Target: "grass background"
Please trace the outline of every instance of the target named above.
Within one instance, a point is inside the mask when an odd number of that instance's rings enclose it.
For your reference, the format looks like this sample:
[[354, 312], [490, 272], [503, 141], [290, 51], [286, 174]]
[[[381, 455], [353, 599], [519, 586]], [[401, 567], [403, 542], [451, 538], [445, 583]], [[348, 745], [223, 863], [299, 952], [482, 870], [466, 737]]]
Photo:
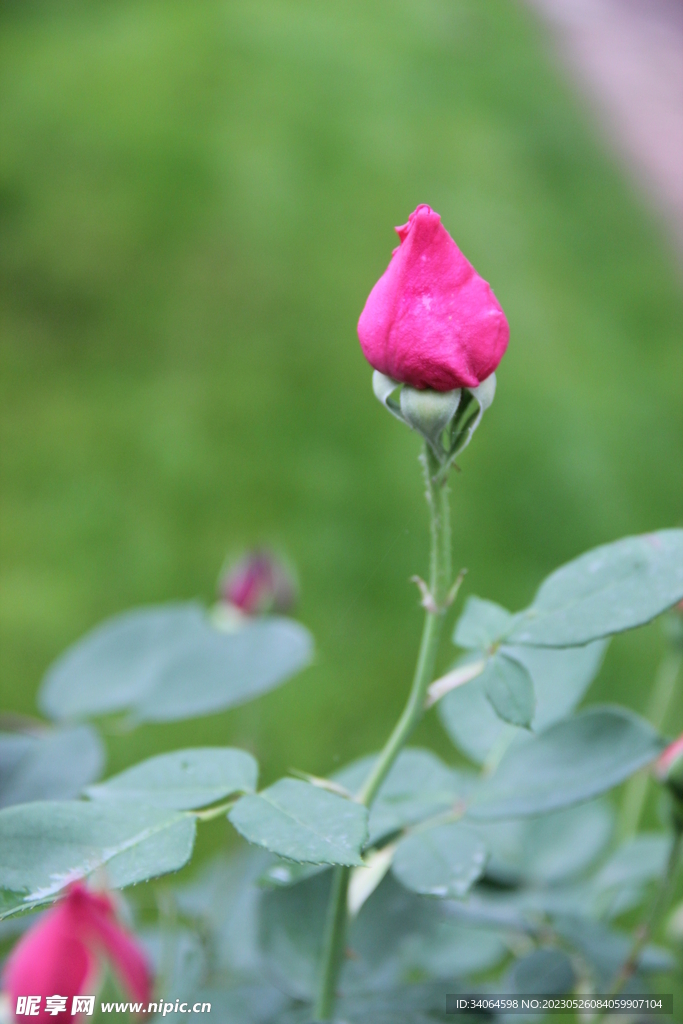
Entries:
[[[228, 714], [107, 737], [111, 771], [157, 750], [202, 743], [242, 743], [258, 753], [266, 782], [293, 765], [319, 774], [382, 743], [405, 698], [422, 622], [410, 574], [426, 571], [427, 529], [417, 457], [418, 441], [377, 404], [355, 335], [356, 319], [396, 240], [391, 230], [420, 202], [429, 202], [500, 299], [511, 324], [511, 344], [499, 372], [498, 395], [453, 481], [455, 564], [470, 569], [463, 593], [478, 593], [516, 609], [527, 603], [544, 574], [582, 550], [629, 533], [681, 524], [683, 517], [683, 297], [675, 264], [655, 221], [603, 145], [591, 116], [558, 71], [542, 31], [522, 5], [505, 0], [342, 0], [327, 6], [308, 0], [119, 0], [4, 4], [0, 9], [0, 113], [1, 555], [1, 707], [30, 714], [43, 670], [65, 646], [107, 615], [138, 604], [197, 596], [210, 601], [225, 551], [264, 541], [280, 546], [298, 566], [303, 591], [299, 615], [317, 637], [316, 664], [279, 691]], [[613, 699], [644, 710], [663, 640], [656, 625], [615, 641], [589, 699]], [[433, 717], [423, 724], [417, 739], [453, 756]], [[672, 734], [683, 722], [681, 700], [668, 721]]]

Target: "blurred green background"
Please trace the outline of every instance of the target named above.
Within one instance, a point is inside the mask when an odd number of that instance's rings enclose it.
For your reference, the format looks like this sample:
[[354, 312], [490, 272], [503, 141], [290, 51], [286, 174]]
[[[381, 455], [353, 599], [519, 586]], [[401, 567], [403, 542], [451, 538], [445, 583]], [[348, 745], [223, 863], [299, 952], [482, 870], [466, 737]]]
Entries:
[[[327, 6], [311, 0], [116, 0], [4, 4], [0, 8], [0, 331], [2, 340], [1, 707], [31, 714], [41, 674], [62, 648], [104, 617], [133, 605], [196, 596], [210, 602], [225, 552], [265, 541], [283, 549], [298, 566], [303, 594], [298, 614], [317, 637], [316, 664], [279, 691], [226, 715], [107, 737], [112, 771], [154, 750], [201, 743], [241, 743], [258, 753], [266, 781], [293, 766], [320, 774], [382, 742], [405, 699], [421, 626], [417, 594], [408, 577], [426, 571], [427, 531], [416, 439], [376, 402], [355, 334], [356, 317], [397, 241], [392, 230], [421, 201], [432, 205], [467, 256], [491, 283], [511, 322], [511, 344], [499, 372], [498, 396], [453, 480], [455, 562], [470, 569], [463, 593], [478, 593], [516, 609], [529, 601], [540, 579], [559, 563], [600, 542], [683, 522], [683, 298], [676, 264], [659, 228], [600, 139], [589, 112], [556, 67], [544, 34], [523, 5], [503, 0], [341, 0]], [[616, 699], [643, 710], [664, 643], [657, 625], [615, 641], [589, 700]], [[416, 739], [452, 756], [433, 716]], [[683, 723], [680, 698], [669, 731]]]

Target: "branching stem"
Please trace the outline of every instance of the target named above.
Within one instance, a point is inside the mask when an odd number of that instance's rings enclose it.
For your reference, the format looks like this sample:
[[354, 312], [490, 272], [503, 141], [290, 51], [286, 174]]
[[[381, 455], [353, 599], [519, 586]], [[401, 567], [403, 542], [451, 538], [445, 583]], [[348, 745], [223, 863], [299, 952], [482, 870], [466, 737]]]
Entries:
[[[407, 703], [401, 715], [356, 799], [369, 808], [400, 752], [423, 715], [428, 687], [433, 680], [436, 657], [451, 586], [451, 540], [449, 498], [445, 478], [439, 475], [440, 464], [426, 443], [422, 458], [425, 473], [426, 493], [430, 513], [431, 539], [429, 592], [433, 600], [427, 607], [416, 669]], [[316, 1021], [324, 1022], [332, 1019], [336, 995], [336, 985], [343, 958], [347, 924], [347, 899], [350, 871], [348, 867], [336, 867], [334, 873], [321, 954], [318, 994], [315, 1009]]]

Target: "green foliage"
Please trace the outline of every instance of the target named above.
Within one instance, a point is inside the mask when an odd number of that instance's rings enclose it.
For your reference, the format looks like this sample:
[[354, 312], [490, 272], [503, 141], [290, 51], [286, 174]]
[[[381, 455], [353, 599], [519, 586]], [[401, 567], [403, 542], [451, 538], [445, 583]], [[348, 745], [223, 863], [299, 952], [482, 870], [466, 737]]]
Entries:
[[500, 650], [525, 666], [533, 681], [536, 703], [533, 725], [535, 731], [540, 731], [571, 713], [581, 700], [601, 668], [607, 646], [607, 641], [599, 640], [583, 647], [553, 649], [504, 645]]
[[539, 948], [516, 962], [509, 975], [510, 991], [522, 994], [542, 993], [559, 995], [569, 993], [573, 988], [576, 978], [570, 957], [563, 950], [550, 948]]
[[330, 873], [326, 872], [283, 890], [276, 890], [261, 896], [256, 912], [258, 916], [258, 943], [269, 969], [269, 973], [286, 993], [295, 998], [310, 1001], [314, 998], [317, 967], [317, 955], [324, 924], [330, 889]]
[[85, 717], [129, 709], [135, 721], [170, 721], [202, 715], [245, 702], [281, 684], [310, 661], [312, 650], [310, 634], [299, 624], [287, 619], [271, 617], [242, 624], [229, 633], [212, 625], [203, 608], [193, 604], [131, 611], [102, 624], [72, 647], [48, 670], [39, 699], [42, 709], [55, 718]]
[[113, 802], [38, 801], [8, 808], [0, 812], [0, 917], [52, 901], [70, 881], [87, 876], [105, 866], [108, 881], [114, 887], [122, 887], [179, 869], [191, 856], [195, 832], [194, 818], [167, 809]]
[[484, 871], [486, 859], [486, 846], [476, 832], [457, 822], [453, 822], [414, 831], [398, 844], [392, 866], [395, 876], [408, 888], [421, 894], [442, 897], [463, 897]]
[[534, 717], [536, 703], [532, 678], [524, 666], [502, 652], [496, 652], [488, 662], [481, 676], [480, 683], [486, 696], [500, 719], [516, 726], [529, 727]]
[[500, 605], [471, 595], [466, 601], [464, 608], [457, 622], [453, 638], [455, 644], [466, 649], [485, 651], [505, 637], [510, 630], [514, 621], [514, 616]]
[[515, 616], [495, 603], [474, 597], [468, 598], [453, 637], [455, 643], [463, 648], [485, 651], [502, 643], [553, 648], [577, 647], [644, 624], [683, 599], [683, 530], [671, 529], [636, 537], [628, 537], [587, 552], [553, 572], [541, 585], [531, 606]]
[[[208, 915], [219, 945], [211, 968], [191, 932], [178, 931], [176, 957], [180, 959], [166, 986], [194, 989], [216, 968], [239, 982], [239, 1004], [264, 957], [293, 1000], [311, 1000], [330, 890], [329, 864], [369, 869], [362, 898], [355, 894], [353, 934], [365, 954], [341, 977], [345, 988], [338, 1009], [347, 1016], [394, 1013], [399, 998], [416, 1012], [405, 1020], [426, 1020], [434, 981], [458, 975], [457, 965], [445, 972], [431, 942], [436, 933], [447, 949], [457, 948], [459, 937], [450, 935], [447, 911], [381, 922], [402, 904], [385, 876], [388, 866], [406, 891], [438, 898], [446, 908], [458, 901], [468, 921], [494, 934], [479, 940], [483, 964], [495, 962], [503, 929], [534, 930], [534, 915], [543, 914], [556, 937], [584, 953], [597, 941], [593, 917], [608, 921], [639, 905], [649, 883], [662, 872], [671, 844], [663, 836], [639, 836], [604, 857], [612, 817], [600, 803], [587, 803], [656, 758], [665, 742], [647, 722], [623, 708], [591, 708], [570, 714], [602, 660], [604, 640], [574, 650], [500, 644], [531, 612], [513, 616], [491, 602], [469, 601], [454, 636], [470, 653], [488, 658], [481, 675], [448, 695], [443, 720], [456, 741], [488, 765], [478, 778], [447, 766], [429, 750], [403, 749], [382, 784], [370, 812], [353, 798], [374, 764], [374, 755], [343, 767], [330, 782], [285, 778], [256, 793], [258, 764], [249, 753], [231, 748], [190, 748], [155, 756], [86, 790], [91, 802], [38, 801], [0, 811], [2, 912], [5, 916], [49, 902], [72, 880], [106, 867], [109, 884], [120, 888], [180, 868], [190, 858], [195, 832], [195, 817], [184, 812], [238, 796], [227, 818], [246, 839], [281, 859], [248, 861], [179, 896], [190, 918]], [[297, 624], [268, 618], [220, 634], [193, 606], [137, 612], [104, 625], [62, 657], [46, 680], [44, 700], [71, 711], [142, 708], [156, 699], [164, 709], [175, 680], [186, 680], [186, 714], [213, 688], [213, 700], [234, 698], [235, 663], [242, 671], [242, 695], [263, 686], [263, 664], [273, 684], [291, 669], [291, 651], [273, 641], [273, 628], [283, 626], [296, 636]], [[603, 560], [583, 557], [549, 577], [538, 594], [557, 591], [568, 618], [581, 615], [587, 592], [597, 621], [599, 600], [608, 601], [612, 625], [616, 610], [631, 601], [631, 620], [656, 601], [662, 602], [658, 575], [641, 576], [637, 603], [632, 596], [633, 562], [626, 544], [625, 568], [614, 581], [611, 554], [622, 569], [624, 545], [610, 545]], [[0, 753], [10, 772], [10, 795], [19, 770], [32, 756], [39, 785], [45, 786], [45, 752], [75, 740], [61, 772], [68, 786], [99, 767], [97, 735], [88, 726], [54, 731], [43, 738], [9, 734], [0, 744]], [[542, 944], [509, 968], [506, 985], [513, 991], [569, 991], [576, 981], [569, 953]], [[597, 977], [624, 946], [620, 933], [605, 931], [605, 949], [595, 955]], [[377, 960], [376, 927], [391, 927], [395, 944]], [[113, 681], [109, 703], [98, 700], [97, 679]], [[664, 970], [666, 957], [647, 950], [642, 955]], [[235, 928], [250, 938], [235, 952]], [[546, 727], [530, 736], [527, 728], [537, 717]], [[412, 969], [421, 983], [403, 987]], [[220, 806], [201, 815], [210, 819], [225, 812]], [[206, 907], [223, 906], [219, 922]], [[535, 714], [534, 684], [539, 687], [539, 715]], [[258, 896], [256, 879], [270, 890]], [[237, 659], [234, 646], [246, 638]]]
[[[476, 588], [522, 608], [540, 577], [582, 548], [680, 516], [681, 410], [680, 292], [655, 236], [553, 75], [523, 10], [502, 0], [365, 5], [166, 3], [83, 4], [15, 6], [2, 11], [3, 146], [0, 161], [0, 309], [3, 369], [3, 655], [8, 703], [28, 712], [38, 679], [58, 651], [97, 621], [130, 605], [150, 605], [126, 634], [120, 617], [67, 653], [46, 679], [42, 707], [61, 721], [124, 712], [130, 721], [183, 723], [108, 735], [115, 769], [167, 746], [253, 742], [268, 781], [289, 768], [294, 734], [298, 765], [320, 773], [379, 744], [397, 709], [414, 647], [413, 603], [404, 581], [423, 563], [421, 486], [405, 472], [416, 443], [368, 400], [368, 373], [351, 335], [367, 289], [389, 258], [388, 226], [427, 198], [502, 300], [513, 330], [499, 397], [478, 437], [477, 473], [465, 454], [458, 489], [458, 539]], [[572, 713], [598, 670], [605, 644], [561, 649], [644, 623], [680, 595], [680, 531], [665, 531], [596, 549], [552, 574], [526, 612], [458, 635], [467, 650], [497, 649], [498, 665], [521, 664], [534, 683], [535, 714], [526, 681], [502, 692], [479, 678], [446, 697], [440, 714], [457, 746], [486, 768], [479, 780], [423, 751], [404, 751], [371, 810], [367, 841], [363, 809], [351, 800], [291, 779], [241, 799], [231, 814], [244, 833], [282, 854], [356, 864], [386, 842], [410, 853], [424, 836], [472, 830], [489, 855], [485, 873], [463, 898], [430, 899], [407, 890], [390, 872], [366, 901], [350, 931], [337, 1018], [357, 1024], [424, 1024], [443, 1019], [443, 995], [483, 970], [514, 981], [580, 964], [587, 986], [609, 986], [632, 946], [619, 915], [641, 907], [669, 849], [662, 833], [611, 846], [610, 814], [589, 800], [657, 756], [662, 741], [637, 718], [617, 709]], [[272, 860], [258, 849], [176, 893], [180, 926], [161, 925], [153, 943], [160, 973], [167, 936], [178, 938], [169, 983], [207, 994], [221, 1020], [266, 1024], [310, 1024], [310, 998], [331, 871]], [[8, 912], [51, 900], [70, 879], [103, 869], [111, 886], [123, 886], [179, 867], [190, 855], [196, 816], [134, 802], [127, 796], [125, 808], [115, 800], [27, 803], [0, 812], [0, 879]], [[270, 621], [238, 635], [218, 634], [197, 607], [152, 604], [203, 593], [227, 545], [265, 536], [284, 542], [302, 571], [304, 619], [316, 632], [321, 656], [292, 696], [282, 689], [249, 708], [236, 707], [309, 663], [311, 641], [300, 626]], [[13, 800], [72, 796], [99, 771], [94, 734], [63, 729], [39, 744], [75, 740], [50, 780], [37, 743], [14, 734], [0, 744]], [[614, 646], [599, 692], [639, 704], [658, 638], [650, 631]], [[635, 983], [672, 966], [670, 954], [649, 946], [640, 955]], [[354, 793], [371, 758], [338, 773]], [[220, 772], [191, 802], [234, 785]], [[428, 886], [435, 860], [415, 869], [416, 885]], [[230, 717], [183, 720], [231, 708]], [[165, 799], [178, 800], [171, 773]], [[116, 775], [93, 794], [121, 785]]]
[[87, 795], [94, 800], [116, 800], [184, 810], [202, 807], [233, 794], [254, 792], [258, 776], [258, 764], [248, 752], [230, 748], [199, 748], [178, 751], [153, 757], [108, 779], [104, 783], [87, 787]]
[[[430, 751], [407, 747], [399, 755], [381, 788], [370, 810], [368, 829], [368, 845], [373, 846], [392, 834], [426, 819], [443, 813], [462, 802], [472, 786], [472, 778], [465, 773], [449, 767]], [[334, 773], [334, 781], [341, 784], [352, 793], [358, 790], [372, 768], [374, 757], [370, 755]]]
[[0, 807], [47, 799], [67, 799], [78, 796], [84, 787], [100, 775], [104, 764], [104, 747], [97, 731], [90, 724], [42, 731], [37, 734], [17, 732], [0, 734]]
[[615, 707], [587, 709], [550, 727], [539, 735], [513, 745], [502, 759], [495, 773], [476, 790], [468, 812], [478, 818], [501, 818], [541, 814], [587, 800], [618, 785], [640, 768], [654, 760], [664, 747], [664, 741], [646, 721], [625, 709]]
[[[561, 892], [563, 870], [551, 869], [544, 889], [538, 889], [538, 875], [529, 870], [529, 885], [509, 879], [505, 889], [491, 889], [486, 883], [476, 886], [467, 900], [429, 899], [407, 890], [388, 874], [352, 922], [347, 939], [348, 953], [340, 978], [336, 1021], [432, 1024], [443, 1018], [445, 992], [482, 990], [481, 972], [498, 971], [494, 992], [564, 992], [573, 989], [578, 966], [584, 983], [606, 986], [629, 950], [627, 935], [595, 917], [580, 917], [576, 886], [569, 890], [569, 880], [585, 877], [586, 864], [575, 858], [564, 884], [573, 899], [573, 910], [544, 907], [537, 897]], [[209, 962], [200, 985], [184, 997], [210, 1000], [214, 1010], [225, 1008], [226, 1019], [274, 1024], [292, 1021], [309, 1024], [316, 981], [317, 959], [330, 887], [330, 870], [283, 889], [260, 889], [255, 883], [261, 864], [260, 854], [242, 852], [231, 862], [219, 861], [205, 869], [195, 882], [178, 890], [178, 908], [184, 925], [201, 933]], [[637, 983], [644, 992], [648, 975], [672, 968], [668, 952], [648, 945], [640, 958]], [[537, 861], [560, 844], [552, 826], [560, 826], [561, 816], [551, 815], [546, 829], [528, 836], [529, 846], [535, 842]], [[570, 842], [572, 822], [586, 840], [589, 805], [565, 813], [563, 842]], [[525, 905], [520, 897], [526, 892], [538, 899]], [[536, 823], [524, 821], [519, 826], [532, 831]], [[510, 957], [510, 948], [521, 950], [519, 956]], [[579, 815], [587, 816], [581, 828]]]
[[[624, 539], [589, 552], [554, 572], [541, 586], [531, 606], [516, 616], [492, 602], [469, 597], [455, 630], [453, 641], [463, 648], [492, 653], [478, 684], [501, 720], [519, 726], [529, 727], [534, 719], [535, 706], [533, 676], [525, 664], [525, 658], [509, 647], [567, 648], [587, 646], [609, 636], [642, 625], [683, 598], [683, 530], [672, 530]], [[543, 687], [544, 678], [553, 681], [565, 707], [567, 703], [566, 678], [558, 679], [555, 669], [565, 669], [575, 681], [569, 692], [569, 704], [576, 702], [598, 666], [588, 656], [556, 658], [536, 654], [535, 670]], [[458, 718], [459, 705], [477, 714], [480, 703], [471, 693], [464, 696], [452, 695], [448, 709], [442, 714], [448, 730], [451, 718], [453, 735], [463, 732], [466, 748], [470, 729]], [[500, 732], [491, 722], [483, 735], [475, 736], [475, 760], [486, 756], [485, 744], [492, 746]]]
[[304, 863], [356, 865], [361, 864], [360, 851], [367, 837], [367, 810], [360, 805], [326, 790], [295, 779], [283, 779], [257, 794], [243, 797], [229, 813], [230, 822], [248, 840], [284, 857]]
[[[584, 647], [559, 649], [502, 646], [499, 653], [508, 655], [527, 669], [532, 681], [536, 704], [532, 724], [535, 731], [540, 731], [569, 714], [579, 702], [595, 676], [602, 662], [606, 646], [606, 641], [597, 641]], [[441, 721], [455, 745], [476, 763], [482, 763], [497, 746], [504, 743], [511, 730], [494, 711], [484, 691], [482, 677], [450, 692], [437, 704]], [[472, 656], [465, 656], [460, 663], [465, 663]]]
[[506, 637], [510, 642], [535, 646], [563, 647], [584, 645], [594, 640], [643, 625], [683, 599], [683, 530], [677, 529], [631, 537], [589, 551], [552, 573], [540, 587], [531, 606], [517, 619]]
[[[610, 983], [630, 952], [632, 944], [628, 936], [588, 917], [571, 914], [557, 916], [555, 924], [558, 935], [579, 952], [592, 967], [592, 975], [598, 990]], [[638, 962], [638, 967], [641, 977], [666, 972], [671, 972], [674, 967], [674, 959], [668, 951], [654, 946], [644, 948]]]
[[[374, 399], [353, 330], [370, 284], [384, 270], [400, 224], [419, 201], [431, 202], [478, 271], [490, 281], [511, 322], [511, 345], [498, 373], [499, 391], [457, 480], [457, 551], [469, 570], [466, 591], [492, 595], [505, 607], [523, 608], [546, 572], [597, 543], [679, 521], [683, 428], [680, 280], [660, 233], [552, 61], [529, 10], [503, 0], [437, 0], [320, 5], [281, 0], [261, 4], [159, 0], [53, 3], [3, 4], [0, 67], [3, 98], [0, 163], [0, 300], [3, 650], [2, 707], [31, 713], [40, 677], [56, 655], [95, 624], [122, 609], [199, 595], [208, 602], [225, 548], [270, 539], [286, 548], [302, 574], [302, 619], [315, 634], [320, 656], [293, 696], [284, 690], [229, 716], [108, 738], [113, 770], [172, 747], [253, 743], [268, 782], [291, 766], [290, 736], [296, 728], [300, 765], [319, 774], [379, 746], [399, 709], [416, 642], [415, 598], [405, 581], [426, 562], [421, 481], [408, 469], [420, 439], [391, 420]], [[615, 644], [599, 684], [599, 696], [644, 710], [644, 679], [660, 647], [657, 630]], [[437, 726], [427, 723], [417, 742], [445, 751]]]
[[642, 833], [620, 844], [591, 880], [595, 908], [603, 916], [616, 918], [638, 904], [642, 898], [643, 889], [663, 876], [671, 849], [671, 836], [660, 833]]
[[510, 819], [486, 823], [477, 823], [477, 828], [488, 848], [487, 878], [503, 886], [516, 887], [527, 885], [539, 887], [556, 885], [579, 877], [592, 867], [605, 852], [613, 833], [613, 814], [609, 805], [600, 801], [594, 801], [562, 810], [524, 819]]

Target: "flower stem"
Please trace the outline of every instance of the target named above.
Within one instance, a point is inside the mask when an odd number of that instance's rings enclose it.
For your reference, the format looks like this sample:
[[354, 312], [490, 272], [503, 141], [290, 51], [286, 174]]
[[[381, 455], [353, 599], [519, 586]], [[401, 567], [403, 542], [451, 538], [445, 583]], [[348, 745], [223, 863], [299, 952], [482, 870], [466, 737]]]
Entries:
[[[426, 604], [425, 619], [416, 669], [407, 703], [401, 715], [356, 799], [369, 808], [398, 755], [423, 715], [427, 690], [433, 679], [436, 658], [451, 581], [451, 540], [448, 490], [445, 479], [438, 479], [440, 464], [426, 443], [421, 460], [425, 471], [426, 493], [430, 513], [431, 539], [429, 588], [431, 600]], [[315, 1008], [316, 1021], [331, 1021], [334, 1007], [336, 984], [342, 961], [347, 923], [346, 903], [350, 874], [349, 867], [336, 867], [334, 873], [323, 940], [318, 995]]]
[[327, 911], [320, 965], [319, 985], [315, 1009], [315, 1020], [321, 1022], [331, 1020], [336, 998], [336, 985], [342, 962], [347, 924], [347, 898], [351, 868], [344, 866], [337, 866], [333, 872], [332, 886]]
[[405, 743], [423, 715], [427, 689], [434, 677], [434, 667], [446, 609], [444, 606], [451, 583], [451, 539], [448, 491], [444, 481], [438, 486], [433, 480], [439, 470], [439, 464], [426, 444], [423, 459], [431, 524], [430, 582], [429, 586], [434, 605], [426, 610], [418, 659], [409, 698], [402, 714], [357, 797], [360, 802], [369, 807]]

